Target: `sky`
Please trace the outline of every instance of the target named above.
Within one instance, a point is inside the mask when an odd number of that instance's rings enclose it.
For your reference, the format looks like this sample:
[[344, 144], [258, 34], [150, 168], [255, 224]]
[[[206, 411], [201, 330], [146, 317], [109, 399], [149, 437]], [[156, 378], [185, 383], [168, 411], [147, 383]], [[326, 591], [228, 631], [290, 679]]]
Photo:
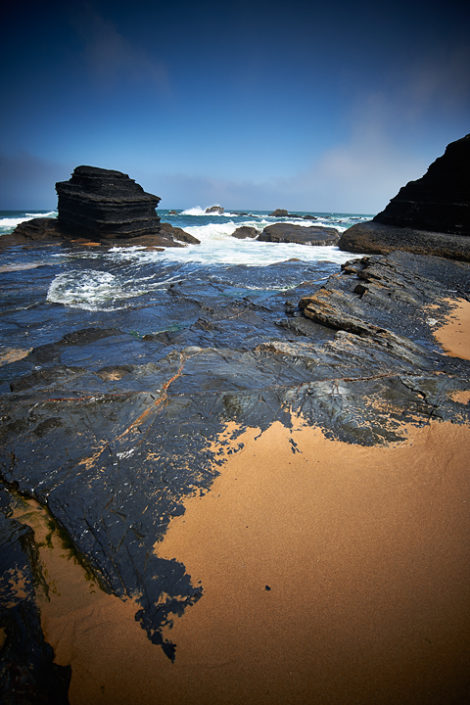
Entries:
[[324, 2], [236, 2], [225, 6], [219, 2], [157, 2], [96, 0], [67, 2], [18, 0], [6, 4], [1, 12], [0, 209], [48, 209], [56, 207], [55, 181], [68, 179], [75, 166], [86, 164], [123, 171], [161, 199], [160, 208], [183, 208], [221, 204], [227, 209], [273, 209], [377, 213], [408, 180], [419, 178], [450, 142], [470, 133], [470, 10], [465, 3], [403, 0]]

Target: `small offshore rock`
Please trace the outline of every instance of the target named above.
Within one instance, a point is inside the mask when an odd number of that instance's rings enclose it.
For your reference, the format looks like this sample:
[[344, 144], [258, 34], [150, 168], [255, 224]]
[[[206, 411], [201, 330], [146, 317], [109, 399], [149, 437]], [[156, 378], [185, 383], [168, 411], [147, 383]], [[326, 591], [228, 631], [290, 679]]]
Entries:
[[206, 208], [205, 211], [206, 214], [222, 214], [224, 213], [224, 209], [222, 206], [218, 205], [214, 205]]
[[256, 238], [260, 233], [260, 231], [253, 227], [249, 226], [240, 226], [232, 233], [232, 237], [239, 239]]
[[200, 242], [197, 238], [178, 227], [173, 226], [169, 223], [164, 222], [160, 224], [159, 233], [164, 236], [166, 236], [175, 240], [189, 244], [200, 244]]
[[278, 243], [294, 243], [313, 246], [326, 245], [333, 245], [337, 243], [339, 239], [339, 232], [334, 228], [315, 226], [304, 226], [287, 223], [276, 223], [266, 227], [257, 239], [260, 241]]
[[269, 216], [276, 217], [288, 217], [289, 215], [288, 211], [284, 209], [275, 209], [274, 211], [269, 214]]

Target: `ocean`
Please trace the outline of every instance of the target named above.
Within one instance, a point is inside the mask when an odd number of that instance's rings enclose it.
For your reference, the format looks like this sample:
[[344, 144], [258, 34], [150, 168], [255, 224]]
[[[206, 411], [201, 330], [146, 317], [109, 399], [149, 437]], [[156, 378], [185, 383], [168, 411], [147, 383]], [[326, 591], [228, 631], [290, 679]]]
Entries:
[[[294, 307], [300, 296], [317, 288], [346, 261], [354, 256], [333, 246], [313, 247], [301, 245], [259, 242], [251, 239], [240, 240], [230, 236], [241, 225], [257, 227], [260, 231], [273, 222], [285, 221], [305, 225], [322, 225], [335, 227], [341, 232], [353, 224], [370, 219], [372, 215], [343, 213], [299, 213], [300, 217], [278, 218], [270, 216], [267, 211], [226, 212], [222, 215], [206, 214], [203, 208], [193, 207], [174, 213], [158, 209], [162, 221], [182, 228], [199, 239], [202, 244], [156, 251], [138, 247], [115, 247], [106, 251], [100, 248], [60, 245], [32, 248], [11, 248], [3, 253], [0, 268], [2, 287], [2, 304], [0, 318], [0, 356], [8, 355], [11, 349], [22, 351], [54, 342], [72, 331], [85, 327], [118, 328], [123, 334], [141, 337], [164, 332], [180, 334], [178, 340], [170, 345], [199, 344], [222, 344], [214, 331], [212, 335], [197, 333], [201, 318], [217, 318], [225, 336], [234, 335], [237, 346], [248, 347], [258, 339], [272, 338], [279, 330], [269, 325], [264, 332], [259, 320], [254, 331], [248, 324], [242, 332], [237, 324], [222, 326], [221, 321], [233, 315], [233, 306], [266, 310], [265, 320], [275, 324], [284, 313], [287, 298]], [[56, 211], [0, 211], [0, 235], [12, 231], [17, 224], [33, 217], [56, 216]]]

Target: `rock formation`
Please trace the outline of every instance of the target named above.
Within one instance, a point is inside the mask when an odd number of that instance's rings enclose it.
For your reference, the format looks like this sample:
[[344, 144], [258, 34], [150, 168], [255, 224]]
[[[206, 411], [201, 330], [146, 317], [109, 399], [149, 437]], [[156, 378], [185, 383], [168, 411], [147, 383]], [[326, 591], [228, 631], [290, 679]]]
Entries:
[[158, 233], [160, 220], [155, 211], [160, 198], [146, 192], [127, 175], [117, 171], [88, 166], [79, 166], [74, 171], [70, 180], [56, 183], [56, 189], [58, 196], [58, 218], [60, 226], [66, 231], [75, 234], [100, 239], [108, 237], [122, 237], [126, 238]]
[[301, 215], [300, 214], [290, 213], [285, 209], [276, 209], [268, 215], [274, 217], [287, 217], [312, 220], [318, 220], [315, 216], [309, 214], [305, 214]]
[[232, 233], [232, 237], [239, 239], [256, 238], [260, 233], [260, 231], [253, 227], [247, 226], [240, 226]]
[[170, 238], [174, 240], [188, 244], [199, 244], [200, 242], [197, 238], [178, 227], [173, 226], [169, 223], [163, 222], [165, 223], [160, 223], [159, 230], [160, 236]]
[[183, 246], [188, 243], [195, 244], [199, 241], [181, 229], [161, 222], [155, 210], [160, 200], [157, 196], [145, 192], [142, 187], [127, 175], [118, 171], [89, 166], [80, 166], [75, 168], [70, 180], [56, 183], [58, 198], [58, 218], [36, 218], [19, 224], [14, 232], [3, 236], [0, 240], [0, 249], [15, 245], [31, 246], [38, 241], [64, 241], [90, 244], [123, 245], [137, 245], [166, 247]]
[[387, 254], [395, 250], [403, 250], [424, 255], [429, 254], [464, 261], [470, 261], [470, 239], [464, 236], [451, 234], [419, 230], [414, 228], [403, 228], [396, 226], [387, 225], [373, 221], [355, 224], [342, 234], [338, 244], [340, 248], [349, 252]]
[[265, 228], [258, 238], [259, 241], [283, 243], [293, 243], [316, 246], [321, 245], [331, 245], [336, 244], [339, 238], [339, 232], [334, 228], [315, 226], [304, 226], [287, 223], [276, 223]]
[[341, 249], [356, 252], [386, 253], [396, 249], [401, 249], [422, 254], [431, 254], [470, 261], [470, 176], [470, 134], [448, 145], [444, 154], [433, 163], [423, 177], [404, 186], [383, 211], [374, 217], [373, 221], [356, 224], [343, 233], [339, 243]]
[[205, 209], [205, 213], [208, 214], [219, 214], [219, 215], [224, 213], [224, 209], [222, 206], [218, 205], [213, 205], [215, 206], [208, 207]]
[[443, 233], [452, 233], [462, 235], [470, 235], [470, 133], [467, 136], [448, 145], [444, 154], [433, 162], [424, 176], [415, 181], [411, 181], [401, 189], [382, 212], [375, 216], [373, 222]]

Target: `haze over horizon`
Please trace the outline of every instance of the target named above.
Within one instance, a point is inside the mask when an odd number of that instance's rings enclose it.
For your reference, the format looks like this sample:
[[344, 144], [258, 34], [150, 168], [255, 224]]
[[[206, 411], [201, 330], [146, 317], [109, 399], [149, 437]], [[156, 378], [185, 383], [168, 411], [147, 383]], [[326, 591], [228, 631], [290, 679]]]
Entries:
[[95, 0], [68, 5], [52, 1], [44, 4], [27, 0], [3, 10], [2, 65], [1, 88], [4, 101], [0, 155], [0, 209], [50, 209], [56, 206], [55, 182], [68, 179], [75, 165], [86, 164], [125, 171], [148, 191], [161, 197], [160, 208], [185, 208], [220, 203], [227, 209], [275, 209], [372, 213], [381, 210], [405, 182], [420, 177], [449, 143], [470, 132], [470, 11], [464, 3], [345, 2], [325, 4], [294, 2], [283, 6], [265, 2], [241, 2], [226, 7], [214, 2], [168, 4], [143, 2], [125, 3]]

